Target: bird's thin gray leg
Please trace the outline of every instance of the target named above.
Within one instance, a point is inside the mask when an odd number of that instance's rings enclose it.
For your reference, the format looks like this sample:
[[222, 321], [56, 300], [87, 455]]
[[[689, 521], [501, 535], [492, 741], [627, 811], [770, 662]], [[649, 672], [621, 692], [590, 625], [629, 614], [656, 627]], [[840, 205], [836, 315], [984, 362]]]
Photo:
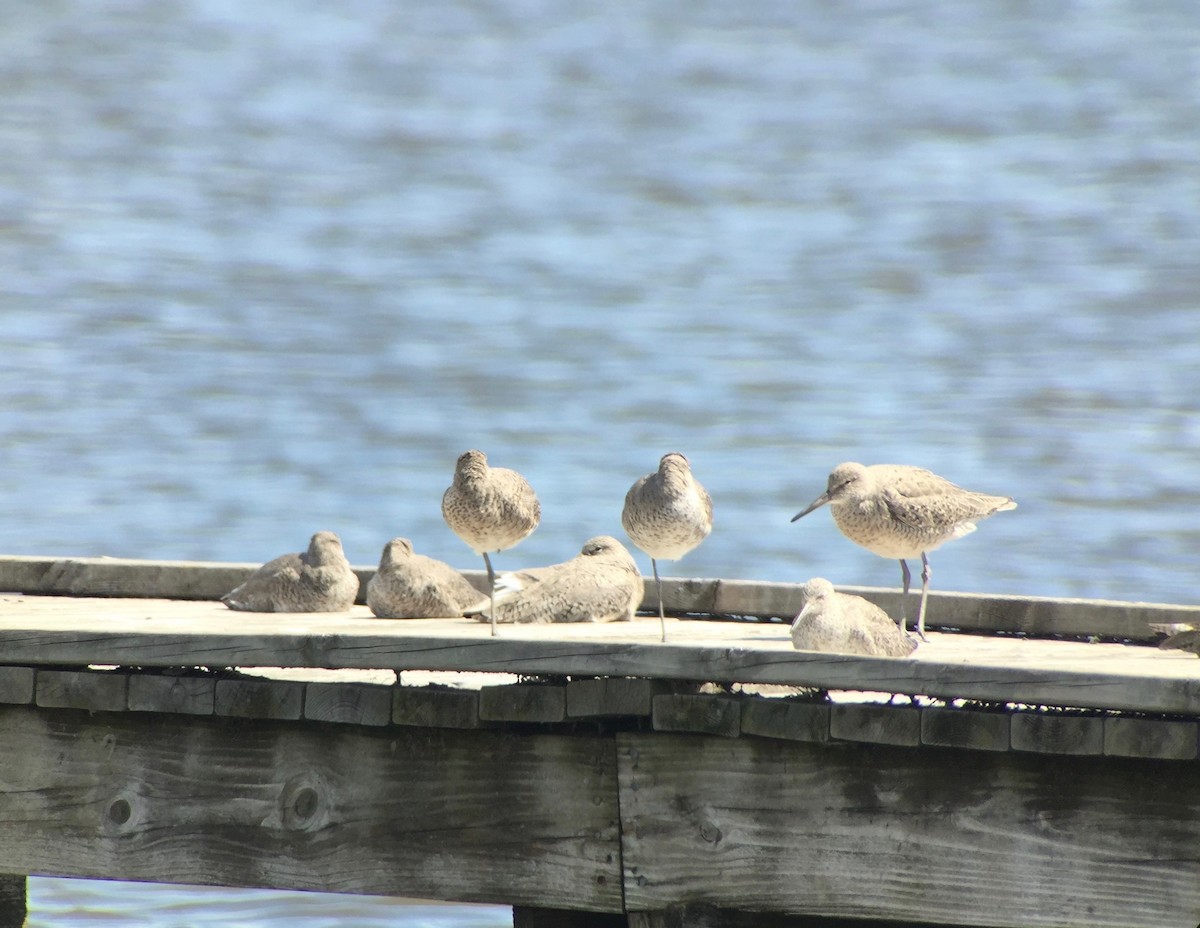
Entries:
[[487, 552], [485, 551], [483, 555], [487, 571], [489, 587], [491, 636], [496, 636], [496, 617], [494, 592], [495, 588], [495, 575]]
[[661, 641], [665, 642], [665, 613], [664, 609], [661, 582], [657, 569], [656, 559], [652, 558], [652, 568], [654, 576], [659, 605], [660, 624], [661, 634]]
[[924, 624], [929, 580], [932, 572], [925, 553], [923, 551], [921, 555], [923, 566], [921, 575], [922, 579], [922, 589], [917, 624], [917, 631], [918, 635], [922, 641], [927, 641], [924, 631]]
[[902, 569], [902, 584], [901, 615], [900, 619], [898, 623], [901, 631], [906, 631], [906, 608], [907, 596], [909, 591], [911, 578], [910, 571], [905, 560], [900, 558], [900, 562]]

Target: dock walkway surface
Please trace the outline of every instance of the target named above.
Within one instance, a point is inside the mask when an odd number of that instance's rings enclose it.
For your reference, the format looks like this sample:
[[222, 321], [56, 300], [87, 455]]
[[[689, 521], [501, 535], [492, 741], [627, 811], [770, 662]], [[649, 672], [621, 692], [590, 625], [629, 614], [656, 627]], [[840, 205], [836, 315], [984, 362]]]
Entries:
[[[256, 566], [59, 558], [0, 558], [0, 624], [0, 873], [39, 874], [372, 893], [513, 904], [517, 925], [804, 925], [811, 918], [874, 919], [891, 923], [998, 926], [1196, 926], [1200, 919], [1200, 658], [1155, 647], [1149, 622], [1200, 622], [1200, 607], [930, 593], [927, 642], [904, 660], [796, 651], [787, 624], [800, 607], [799, 585], [710, 580], [664, 580], [668, 633], [661, 643], [656, 613], [624, 624], [489, 627], [466, 619], [379, 620], [362, 605], [338, 615], [234, 613], [216, 601]], [[851, 589], [895, 613], [898, 590]]]

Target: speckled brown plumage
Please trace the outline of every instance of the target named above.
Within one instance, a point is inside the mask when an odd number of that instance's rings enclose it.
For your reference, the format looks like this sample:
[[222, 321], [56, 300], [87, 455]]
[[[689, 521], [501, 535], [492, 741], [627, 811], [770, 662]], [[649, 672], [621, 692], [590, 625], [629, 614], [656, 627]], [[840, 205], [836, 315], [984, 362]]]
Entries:
[[662, 640], [665, 640], [665, 616], [657, 559], [677, 560], [696, 547], [710, 534], [713, 522], [712, 498], [692, 473], [688, 459], [682, 453], [670, 452], [661, 457], [657, 471], [639, 478], [627, 492], [622, 515], [622, 525], [634, 544], [651, 558], [659, 605]]
[[425, 618], [463, 616], [467, 608], [478, 604], [482, 596], [461, 573], [446, 563], [414, 552], [410, 539], [397, 537], [384, 545], [378, 569], [367, 585], [367, 605], [376, 616], [383, 618]]
[[[924, 638], [924, 620], [930, 571], [927, 554], [944, 543], [973, 532], [977, 522], [997, 512], [1016, 508], [1016, 503], [1010, 498], [969, 491], [925, 469], [902, 465], [874, 465], [868, 467], [851, 461], [837, 466], [828, 477], [827, 490], [793, 518], [793, 522], [829, 503], [835, 523], [846, 537], [881, 557], [899, 559], [902, 567], [903, 591], [907, 595], [910, 579], [906, 558], [920, 556], [922, 560], [922, 590], [917, 623], [918, 634]], [[906, 622], [902, 598], [901, 625]]]
[[791, 638], [796, 649], [880, 656], [906, 657], [918, 646], [883, 610], [861, 597], [837, 592], [829, 581], [822, 578], [812, 578], [803, 587], [804, 605], [791, 626]]
[[[473, 449], [463, 453], [457, 460], [453, 481], [442, 497], [442, 512], [446, 523], [473, 551], [483, 556], [488, 576], [494, 610], [495, 575], [488, 552], [505, 550], [516, 545], [535, 530], [540, 520], [540, 504], [529, 482], [520, 474], [510, 469], [489, 467], [485, 452]], [[493, 620], [491, 633], [495, 635], [495, 624]]]
[[612, 536], [596, 536], [585, 542], [579, 555], [564, 563], [501, 575], [498, 580], [495, 607], [499, 623], [559, 623], [627, 621], [632, 619], [644, 593], [643, 582], [636, 564], [626, 548]]
[[339, 537], [332, 532], [322, 531], [313, 535], [306, 552], [283, 555], [263, 565], [244, 582], [221, 599], [230, 609], [257, 612], [342, 612], [351, 609], [359, 589], [359, 580], [345, 557]]

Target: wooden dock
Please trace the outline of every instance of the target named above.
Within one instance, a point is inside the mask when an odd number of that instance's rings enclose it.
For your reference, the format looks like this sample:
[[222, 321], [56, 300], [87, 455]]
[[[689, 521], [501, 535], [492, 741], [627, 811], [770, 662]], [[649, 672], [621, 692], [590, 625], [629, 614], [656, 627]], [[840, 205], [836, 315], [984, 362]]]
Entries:
[[[254, 565], [5, 557], [1, 566], [0, 628], [0, 874], [0, 927], [22, 923], [25, 874], [368, 893], [512, 904], [517, 926], [781, 926], [889, 923], [989, 926], [1196, 926], [1200, 921], [1200, 658], [1155, 648], [1148, 622], [1200, 622], [1200, 607], [930, 593], [928, 641], [906, 660], [795, 651], [785, 625], [799, 608], [798, 586], [709, 580], [665, 581], [668, 610], [690, 618], [668, 621], [668, 641], [658, 641], [657, 617], [620, 624], [488, 628], [467, 620], [378, 620], [360, 605], [347, 615], [262, 615], [229, 612], [217, 600]], [[853, 590], [894, 611], [897, 590]]]

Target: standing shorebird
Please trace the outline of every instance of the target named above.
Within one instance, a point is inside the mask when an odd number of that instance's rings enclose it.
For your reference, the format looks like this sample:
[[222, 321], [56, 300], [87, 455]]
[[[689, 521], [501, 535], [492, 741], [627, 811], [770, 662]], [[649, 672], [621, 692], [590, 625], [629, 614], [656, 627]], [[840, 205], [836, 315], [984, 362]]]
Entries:
[[339, 537], [334, 532], [322, 531], [312, 535], [307, 551], [283, 555], [268, 562], [254, 572], [241, 584], [221, 599], [232, 610], [259, 612], [342, 612], [351, 609], [359, 589], [359, 580], [345, 557]]
[[883, 610], [861, 597], [837, 592], [829, 581], [822, 578], [812, 578], [803, 587], [804, 605], [791, 626], [791, 638], [796, 649], [880, 656], [907, 657], [918, 645]]
[[903, 592], [900, 625], [906, 626], [906, 602], [911, 578], [906, 559], [920, 555], [922, 562], [922, 589], [917, 621], [918, 635], [924, 640], [924, 622], [929, 581], [931, 572], [926, 554], [946, 542], [975, 531], [976, 522], [997, 512], [1017, 508], [1013, 498], [968, 491], [925, 469], [902, 465], [865, 465], [849, 462], [840, 464], [829, 474], [827, 491], [791, 519], [792, 523], [828, 503], [838, 527], [847, 538], [881, 557], [899, 559], [902, 568]]
[[665, 615], [661, 582], [657, 568], [657, 559], [678, 560], [700, 544], [711, 533], [713, 516], [711, 497], [692, 473], [687, 458], [679, 452], [669, 452], [662, 457], [657, 471], [644, 476], [635, 482], [627, 493], [622, 514], [622, 525], [633, 543], [651, 558], [658, 600], [662, 640], [665, 641]]
[[423, 618], [463, 616], [467, 609], [480, 601], [480, 594], [462, 574], [446, 563], [414, 552], [410, 539], [397, 537], [388, 542], [383, 549], [379, 566], [367, 586], [367, 604], [375, 616], [382, 618]]
[[484, 451], [468, 450], [457, 459], [453, 482], [443, 495], [442, 514], [447, 524], [475, 553], [483, 556], [488, 576], [492, 635], [496, 635], [495, 618], [495, 576], [488, 552], [505, 550], [516, 545], [535, 530], [540, 520], [540, 504], [532, 487], [524, 477], [513, 470], [489, 467]]
[[550, 566], [503, 574], [497, 579], [496, 620], [502, 623], [564, 623], [631, 621], [644, 594], [643, 581], [634, 559], [620, 542], [610, 536], [596, 536], [585, 542], [579, 555], [568, 561]]

